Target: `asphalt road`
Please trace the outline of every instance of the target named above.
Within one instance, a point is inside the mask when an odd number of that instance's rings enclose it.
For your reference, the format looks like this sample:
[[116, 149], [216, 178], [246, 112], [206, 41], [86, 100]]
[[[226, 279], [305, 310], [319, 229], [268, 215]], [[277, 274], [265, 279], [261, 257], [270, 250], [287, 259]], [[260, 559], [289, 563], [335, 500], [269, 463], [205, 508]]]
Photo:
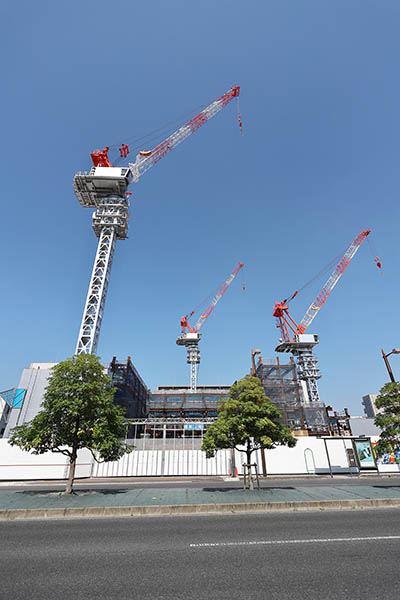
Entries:
[[400, 547], [400, 512], [391, 510], [297, 513], [250, 515], [214, 515], [143, 518], [0, 522], [1, 597], [10, 600], [95, 600], [103, 599], [200, 600], [292, 600], [391, 599], [400, 597], [400, 583], [398, 575], [398, 558]]
[[[107, 489], [170, 488], [180, 487], [187, 488], [214, 488], [218, 489], [237, 488], [242, 489], [242, 480], [225, 480], [221, 477], [203, 478], [151, 478], [117, 478], [82, 480], [76, 480], [74, 486], [76, 490], [94, 489], [98, 488]], [[313, 478], [275, 477], [260, 480], [261, 487], [275, 487], [279, 485], [289, 485], [293, 487], [315, 486], [366, 485], [400, 487], [400, 475], [394, 475], [390, 477], [384, 476], [339, 476], [329, 477], [317, 476]], [[46, 491], [61, 491], [65, 489], [65, 482], [41, 482], [0, 482], [0, 492], [28, 490]]]

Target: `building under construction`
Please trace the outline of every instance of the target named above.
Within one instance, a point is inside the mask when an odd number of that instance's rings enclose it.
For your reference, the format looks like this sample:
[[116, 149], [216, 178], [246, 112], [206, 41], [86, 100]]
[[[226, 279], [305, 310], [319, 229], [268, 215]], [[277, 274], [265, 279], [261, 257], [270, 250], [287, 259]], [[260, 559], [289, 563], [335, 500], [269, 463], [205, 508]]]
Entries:
[[126, 412], [125, 416], [129, 419], [139, 419], [147, 417], [147, 406], [150, 396], [150, 392], [137, 371], [131, 360], [129, 355], [126, 361], [120, 361], [114, 356], [109, 366], [108, 373], [112, 379], [113, 385], [116, 390], [113, 401], [116, 404], [125, 408]]
[[256, 369], [256, 375], [261, 381], [266, 395], [282, 414], [281, 423], [298, 431], [313, 435], [320, 433], [326, 434], [329, 430], [329, 425], [325, 405], [321, 402], [306, 403], [302, 383], [298, 378], [294, 358], [290, 357], [289, 362], [282, 364], [278, 357], [275, 359], [259, 359]]
[[229, 394], [230, 386], [198, 386], [194, 394], [190, 386], [159, 386], [156, 391], [151, 392], [149, 403], [149, 418], [164, 419], [172, 418], [193, 419], [208, 419], [217, 417], [217, 407], [219, 402]]

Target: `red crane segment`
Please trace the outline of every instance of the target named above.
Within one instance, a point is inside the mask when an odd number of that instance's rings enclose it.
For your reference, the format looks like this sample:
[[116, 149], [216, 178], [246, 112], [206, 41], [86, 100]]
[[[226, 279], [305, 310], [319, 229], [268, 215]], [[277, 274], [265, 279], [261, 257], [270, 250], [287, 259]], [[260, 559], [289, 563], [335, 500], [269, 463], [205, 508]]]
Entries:
[[193, 311], [189, 314], [181, 318], [180, 323], [182, 329], [182, 333], [186, 334], [186, 327], [190, 333], [197, 333], [207, 318], [211, 313], [230, 285], [237, 275], [240, 270], [244, 265], [244, 263], [239, 263], [228, 277], [223, 283], [219, 289], [217, 293], [204, 312], [200, 316], [195, 325], [192, 327], [189, 325], [188, 320], [194, 313], [196, 311]]
[[288, 312], [288, 302], [296, 296], [297, 292], [289, 298], [281, 302], [276, 302], [273, 309], [273, 314], [277, 319], [277, 325], [281, 330], [283, 340], [289, 341], [291, 336], [289, 332], [290, 329], [294, 335], [303, 334], [311, 323], [320, 308], [325, 302], [362, 243], [369, 234], [371, 230], [367, 229], [359, 233], [350, 245], [318, 295], [306, 312], [299, 325], [297, 324]]
[[[160, 143], [151, 150], [143, 150], [138, 153], [135, 163], [128, 163], [132, 172], [134, 181], [137, 182], [140, 176], [154, 165], [181, 142], [192, 134], [214, 116], [230, 102], [234, 98], [239, 97], [240, 89], [240, 85], [235, 85], [229, 90], [214, 101], [207, 107]], [[102, 150], [96, 150], [92, 151], [91, 156], [95, 167], [113, 167], [108, 157], [109, 146]], [[126, 157], [129, 152], [128, 146], [124, 143], [120, 149], [121, 157]], [[242, 129], [241, 117], [239, 115], [239, 125]]]

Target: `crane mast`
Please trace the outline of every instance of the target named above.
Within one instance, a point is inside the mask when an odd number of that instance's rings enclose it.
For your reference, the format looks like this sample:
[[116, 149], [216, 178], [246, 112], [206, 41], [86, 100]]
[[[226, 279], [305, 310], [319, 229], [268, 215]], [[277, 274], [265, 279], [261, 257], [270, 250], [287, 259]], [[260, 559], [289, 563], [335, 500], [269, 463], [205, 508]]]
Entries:
[[98, 239], [98, 244], [75, 351], [76, 354], [96, 353], [116, 242], [128, 238], [129, 202], [130, 193], [126, 190], [132, 181], [137, 183], [140, 177], [169, 152], [213, 117], [235, 97], [239, 97], [240, 87], [234, 86], [153, 149], [139, 152], [134, 163], [130, 163], [128, 167], [114, 167], [108, 157], [108, 146], [102, 150], [94, 150], [91, 154], [94, 165], [89, 172], [80, 172], [75, 175], [73, 185], [75, 194], [81, 206], [95, 209], [92, 219], [92, 227]]
[[296, 296], [297, 291], [288, 299], [281, 302], [276, 302], [272, 314], [277, 318], [277, 325], [281, 332], [282, 337], [275, 349], [276, 352], [291, 352], [296, 358], [299, 379], [305, 382], [307, 393], [307, 403], [317, 404], [320, 400], [317, 381], [321, 376], [313, 349], [319, 342], [318, 335], [305, 333], [321, 307], [325, 302], [356, 253], [362, 243], [371, 231], [367, 229], [356, 236], [331, 274], [318, 295], [309, 307], [298, 325], [289, 313], [288, 302]]
[[199, 330], [220, 300], [237, 275], [240, 270], [244, 265], [244, 263], [239, 263], [221, 286], [204, 312], [200, 316], [196, 323], [192, 328], [187, 320], [193, 315], [195, 311], [181, 318], [180, 322], [182, 329], [182, 335], [176, 339], [176, 344], [187, 347], [187, 362], [190, 366], [190, 388], [191, 392], [195, 392], [197, 388], [197, 378], [198, 366], [200, 363], [200, 351], [198, 346], [201, 336]]

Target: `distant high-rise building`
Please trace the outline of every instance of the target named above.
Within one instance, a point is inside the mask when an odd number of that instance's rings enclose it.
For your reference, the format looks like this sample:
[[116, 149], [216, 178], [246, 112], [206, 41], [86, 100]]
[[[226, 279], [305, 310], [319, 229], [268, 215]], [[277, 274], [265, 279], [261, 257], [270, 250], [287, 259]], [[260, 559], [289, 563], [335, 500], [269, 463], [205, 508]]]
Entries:
[[375, 402], [377, 398], [377, 394], [369, 394], [362, 397], [362, 403], [366, 416], [370, 418], [373, 418], [378, 414], [382, 412], [382, 409], [378, 409], [376, 406]]

